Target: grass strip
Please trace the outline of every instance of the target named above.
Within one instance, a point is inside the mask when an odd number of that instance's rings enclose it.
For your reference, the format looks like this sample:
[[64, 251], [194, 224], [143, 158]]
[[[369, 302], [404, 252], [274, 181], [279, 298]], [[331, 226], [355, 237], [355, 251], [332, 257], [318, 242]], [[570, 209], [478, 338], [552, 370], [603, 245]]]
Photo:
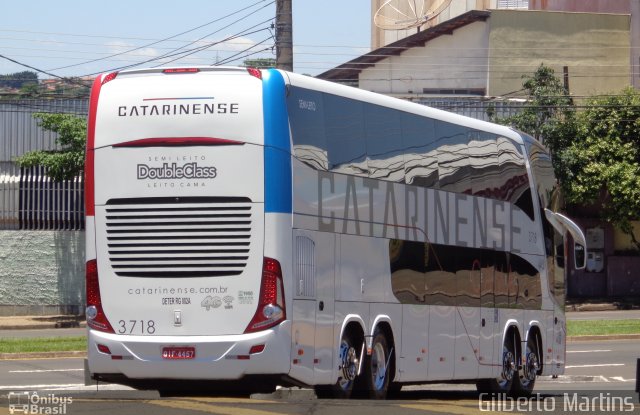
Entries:
[[570, 336], [595, 335], [607, 335], [630, 334], [640, 334], [640, 319], [626, 319], [622, 320], [567, 320], [567, 335]]
[[20, 353], [43, 352], [79, 351], [86, 350], [87, 344], [86, 336], [78, 336], [76, 337], [52, 337], [30, 338], [0, 338], [0, 353]]

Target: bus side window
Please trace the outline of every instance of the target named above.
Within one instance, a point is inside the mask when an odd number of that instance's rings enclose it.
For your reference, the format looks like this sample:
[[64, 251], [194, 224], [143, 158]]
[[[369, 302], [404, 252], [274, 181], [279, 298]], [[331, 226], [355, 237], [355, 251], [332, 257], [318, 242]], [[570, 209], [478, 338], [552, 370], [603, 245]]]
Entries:
[[399, 111], [382, 107], [377, 105], [365, 104], [364, 109], [365, 139], [367, 158], [367, 162], [370, 178], [375, 179], [404, 183], [405, 179], [404, 174], [404, 161], [402, 145], [401, 114]]
[[470, 194], [472, 190], [471, 177], [471, 168], [469, 165], [468, 134], [468, 129], [464, 127], [441, 121], [436, 121], [436, 141], [438, 145], [437, 158], [440, 189], [452, 192]]
[[287, 104], [291, 128], [294, 155], [302, 162], [317, 170], [328, 171], [327, 145], [325, 132], [323, 96], [320, 92], [307, 90], [295, 87], [291, 87], [289, 96], [287, 98]]
[[500, 199], [510, 202], [514, 204], [527, 214], [530, 219], [534, 220], [534, 213], [531, 195], [531, 191], [523, 153], [517, 145], [509, 139], [504, 137], [497, 137], [498, 156], [500, 168]]
[[565, 280], [566, 276], [565, 271], [565, 243], [563, 235], [553, 228], [553, 254], [555, 258], [555, 261], [553, 261], [554, 293], [556, 300], [559, 305], [564, 306], [565, 302]]
[[495, 199], [500, 199], [501, 174], [500, 169], [497, 144], [495, 135], [478, 131], [471, 131], [468, 133], [469, 139], [468, 149], [469, 151], [469, 161], [472, 172], [472, 195]]
[[327, 146], [329, 166], [330, 171], [367, 177], [369, 176], [366, 160], [366, 152], [364, 134], [364, 103], [332, 95], [326, 93], [324, 97]]
[[402, 113], [401, 117], [402, 131], [402, 146], [405, 150], [404, 159], [404, 172], [406, 184], [428, 188], [439, 189], [439, 179], [437, 157], [437, 146], [435, 134], [435, 124], [434, 120], [407, 113]]
[[425, 283], [425, 244], [421, 242], [406, 241], [394, 239], [390, 239], [389, 244], [390, 265], [392, 289], [395, 296], [401, 303], [408, 304], [425, 304], [426, 300]]

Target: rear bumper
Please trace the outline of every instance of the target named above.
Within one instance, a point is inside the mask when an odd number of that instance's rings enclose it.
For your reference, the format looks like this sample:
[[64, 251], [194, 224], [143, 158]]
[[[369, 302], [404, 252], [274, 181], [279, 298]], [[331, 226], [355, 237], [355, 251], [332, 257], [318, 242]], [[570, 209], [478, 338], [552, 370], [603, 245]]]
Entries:
[[[291, 362], [290, 352], [291, 346], [291, 321], [286, 321], [271, 329], [252, 334], [216, 336], [130, 336], [105, 333], [93, 330], [88, 330], [88, 367], [92, 377], [112, 377], [116, 375], [131, 379], [149, 380], [154, 379], [235, 380], [252, 375], [285, 375], [289, 373]], [[194, 359], [184, 360], [167, 360], [162, 358], [162, 349], [168, 346], [188, 346], [195, 347], [196, 353]], [[259, 353], [249, 354], [251, 347], [264, 344], [264, 350]], [[98, 350], [98, 345], [107, 346], [111, 354], [104, 353]]]

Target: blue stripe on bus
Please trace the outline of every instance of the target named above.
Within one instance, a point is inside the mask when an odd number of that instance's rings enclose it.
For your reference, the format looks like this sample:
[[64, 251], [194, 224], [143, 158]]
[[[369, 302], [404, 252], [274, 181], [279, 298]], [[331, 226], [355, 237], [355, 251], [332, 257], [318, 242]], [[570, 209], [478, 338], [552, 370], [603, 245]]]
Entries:
[[290, 156], [291, 152], [289, 131], [288, 116], [286, 109], [285, 84], [282, 74], [276, 70], [264, 70], [263, 75], [263, 101], [264, 123], [264, 135], [265, 145], [264, 149], [265, 213], [292, 213], [292, 194], [291, 161]]

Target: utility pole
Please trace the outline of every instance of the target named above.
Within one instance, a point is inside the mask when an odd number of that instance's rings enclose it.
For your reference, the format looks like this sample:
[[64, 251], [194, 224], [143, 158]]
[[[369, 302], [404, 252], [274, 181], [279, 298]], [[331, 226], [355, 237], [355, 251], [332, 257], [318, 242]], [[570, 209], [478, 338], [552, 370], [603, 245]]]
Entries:
[[276, 0], [276, 22], [275, 26], [276, 32], [276, 68], [288, 71], [293, 71], [293, 59], [292, 36], [292, 0]]

